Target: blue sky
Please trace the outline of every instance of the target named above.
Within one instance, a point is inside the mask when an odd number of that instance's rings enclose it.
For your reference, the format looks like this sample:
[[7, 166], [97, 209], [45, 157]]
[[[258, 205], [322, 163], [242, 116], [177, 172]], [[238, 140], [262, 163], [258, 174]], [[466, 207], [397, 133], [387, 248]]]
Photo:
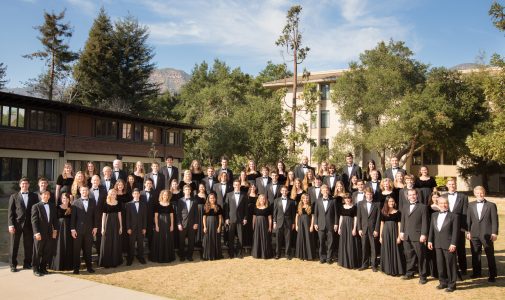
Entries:
[[245, 72], [255, 75], [264, 68], [268, 60], [278, 63], [283, 61], [280, 48], [274, 44], [284, 25], [286, 12], [292, 4], [301, 4], [303, 8], [301, 23], [305, 45], [311, 48], [307, 60], [301, 65], [311, 71], [346, 68], [350, 60], [356, 60], [362, 51], [372, 48], [381, 40], [403, 40], [415, 53], [415, 58], [430, 65], [451, 67], [461, 63], [474, 62], [477, 55], [484, 50], [488, 57], [495, 52], [505, 54], [505, 34], [494, 28], [487, 13], [492, 0], [350, 0], [293, 1], [281, 0], [262, 1], [164, 0], [104, 0], [100, 1], [84, 0], [14, 0], [0, 2], [0, 61], [7, 65], [8, 87], [21, 87], [25, 81], [38, 75], [44, 67], [41, 62], [27, 60], [20, 56], [41, 49], [34, 27], [43, 23], [43, 10], [58, 12], [67, 8], [66, 20], [74, 27], [74, 35], [70, 42], [72, 50], [82, 49], [93, 21], [100, 7], [104, 7], [113, 21], [130, 14], [137, 17], [140, 22], [150, 28], [150, 43], [155, 49], [155, 62], [158, 68], [169, 67], [183, 70], [190, 73], [194, 65], [206, 61], [210, 62], [217, 58], [222, 60], [232, 67], [239, 67]]

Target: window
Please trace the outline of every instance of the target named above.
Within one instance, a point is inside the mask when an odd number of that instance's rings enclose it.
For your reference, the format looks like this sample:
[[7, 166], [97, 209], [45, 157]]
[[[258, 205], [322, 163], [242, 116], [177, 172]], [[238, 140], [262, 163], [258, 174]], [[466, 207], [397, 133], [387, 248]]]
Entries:
[[320, 143], [319, 146], [321, 146], [328, 147], [329, 145], [329, 139], [320, 139]]
[[323, 128], [329, 128], [329, 123], [330, 125], [329, 118], [329, 110], [325, 110], [321, 111], [320, 123], [320, 127]]
[[96, 137], [113, 138], [117, 138], [117, 123], [116, 121], [97, 119], [96, 122], [95, 133]]
[[124, 139], [131, 140], [133, 136], [133, 125], [130, 123], [122, 123], [122, 133], [121, 138]]
[[0, 181], [17, 181], [21, 179], [22, 175], [22, 158], [7, 158], [1, 157], [0, 160]]
[[25, 126], [25, 110], [24, 108], [20, 108], [8, 106], [1, 106], [1, 125], [7, 127], [24, 128]]
[[178, 132], [171, 131], [167, 131], [167, 137], [166, 141], [167, 145], [180, 145], [180, 133]]
[[317, 113], [312, 113], [311, 116], [310, 120], [311, 128], [312, 129], [316, 129], [317, 127]]
[[33, 180], [37, 179], [41, 177], [44, 177], [51, 181], [54, 179], [53, 176], [53, 160], [49, 159], [28, 159], [27, 166], [27, 177]]
[[154, 142], [155, 136], [155, 127], [143, 126], [143, 141], [146, 142]]
[[321, 84], [320, 86], [320, 90], [321, 100], [329, 100], [330, 98], [330, 85], [328, 84]]
[[440, 153], [437, 151], [432, 150], [424, 149], [422, 153], [422, 160], [424, 165], [436, 165], [441, 163], [440, 158]]
[[457, 165], [457, 161], [459, 160], [459, 157], [457, 156], [455, 151], [446, 150], [445, 152], [444, 150], [444, 159], [443, 164], [446, 165]]
[[45, 111], [35, 110], [30, 110], [30, 130], [37, 130], [49, 132], [60, 132], [60, 114]]

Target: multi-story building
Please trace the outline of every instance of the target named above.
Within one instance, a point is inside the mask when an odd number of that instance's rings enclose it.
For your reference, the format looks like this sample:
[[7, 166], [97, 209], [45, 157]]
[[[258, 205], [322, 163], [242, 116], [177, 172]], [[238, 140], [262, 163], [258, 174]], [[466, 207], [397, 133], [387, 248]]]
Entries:
[[62, 170], [63, 164], [67, 162], [71, 163], [75, 170], [85, 170], [87, 161], [92, 161], [100, 171], [106, 165], [111, 166], [114, 159], [121, 159], [127, 172], [132, 170], [136, 161], [143, 161], [149, 172], [149, 163], [154, 160], [161, 162], [166, 156], [173, 155], [175, 164], [178, 167], [184, 156], [183, 149], [183, 131], [196, 129], [200, 127], [181, 123], [136, 116], [89, 107], [8, 93], [0, 92], [0, 189], [6, 194], [23, 175], [35, 180], [41, 175], [54, 182]]

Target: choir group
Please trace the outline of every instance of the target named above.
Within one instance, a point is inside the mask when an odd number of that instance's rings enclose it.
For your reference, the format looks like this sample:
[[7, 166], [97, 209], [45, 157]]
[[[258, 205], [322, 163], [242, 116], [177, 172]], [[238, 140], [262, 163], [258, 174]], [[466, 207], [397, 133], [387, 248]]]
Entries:
[[47, 269], [80, 271], [81, 253], [88, 272], [92, 273], [92, 248], [96, 249], [98, 266], [106, 268], [117, 267], [126, 259], [126, 264], [131, 265], [135, 256], [141, 264], [145, 264], [144, 247], [148, 250], [148, 259], [153, 262], [166, 263], [175, 261], [177, 248], [180, 261], [192, 261], [195, 245], [200, 251], [201, 260], [214, 260], [224, 258], [222, 250], [227, 249], [229, 258], [244, 258], [246, 248], [254, 258], [278, 259], [283, 255], [288, 259], [319, 260], [321, 264], [337, 262], [342, 267], [363, 271], [367, 268], [411, 280], [417, 272], [420, 284], [425, 284], [429, 275], [439, 280], [438, 288], [450, 292], [455, 291], [457, 278], [467, 274], [465, 239], [469, 239], [472, 257], [473, 279], [481, 276], [481, 255], [484, 248], [489, 268], [489, 282], [494, 282], [497, 275], [493, 244], [498, 234], [498, 217], [496, 205], [485, 199], [485, 190], [479, 186], [474, 189], [475, 201], [469, 203], [466, 194], [456, 192], [456, 179], [449, 178], [446, 185], [448, 193], [441, 195], [426, 167], [421, 167], [419, 176], [408, 175], [398, 164], [398, 159], [393, 157], [383, 177], [372, 159], [364, 172], [354, 163], [352, 154], [348, 154], [342, 174], [337, 174], [335, 165], [323, 162], [317, 172], [309, 164], [306, 156], [293, 170], [287, 170], [282, 160], [271, 170], [265, 166], [258, 171], [252, 159], [236, 179], [228, 166], [228, 158], [222, 157], [221, 168], [207, 167], [205, 175], [198, 161], [193, 161], [189, 170], [184, 171], [180, 183], [178, 169], [173, 165], [173, 157], [166, 157], [166, 166], [161, 167], [157, 162], [152, 163], [150, 172], [146, 174], [142, 162], [137, 162], [134, 173], [127, 175], [120, 160], [114, 160], [113, 167], [105, 166], [100, 175], [92, 162], [88, 162], [86, 170], [74, 173], [71, 164], [66, 163], [57, 180], [54, 194], [48, 190], [48, 179], [39, 178], [37, 192], [29, 192], [29, 178], [19, 180], [20, 191], [9, 198], [8, 221], [10, 236], [10, 265], [12, 273], [17, 271], [17, 257], [20, 241], [23, 236], [24, 256], [23, 269], [32, 269], [37, 277], [48, 273]]

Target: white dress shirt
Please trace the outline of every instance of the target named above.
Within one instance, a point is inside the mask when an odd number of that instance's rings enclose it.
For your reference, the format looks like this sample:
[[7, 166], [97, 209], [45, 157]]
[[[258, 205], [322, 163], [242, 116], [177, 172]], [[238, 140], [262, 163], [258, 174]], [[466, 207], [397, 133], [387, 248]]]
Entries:
[[336, 177], [332, 176], [330, 178], [330, 188], [333, 188], [334, 186], [335, 178]]
[[372, 180], [372, 187], [374, 194], [376, 192], [377, 188], [378, 182], [373, 182]]
[[[351, 177], [352, 172], [353, 168], [353, 165], [349, 166], [347, 168], [349, 176], [350, 178]], [[349, 181], [350, 179], [349, 177]]]
[[360, 203], [358, 202], [363, 201], [364, 197], [364, 192], [358, 192], [357, 197], [357, 203]]
[[28, 192], [22, 192], [21, 195], [22, 195], [23, 201], [25, 205], [26, 208], [28, 205]]
[[83, 207], [84, 205], [85, 212], [87, 212], [89, 203], [88, 200], [89, 199], [82, 199]]
[[282, 204], [283, 210], [285, 213], [287, 204], [287, 200], [286, 198], [282, 198], [281, 202], [282, 200]]
[[320, 187], [315, 187], [315, 191], [316, 199], [318, 199], [320, 195]]
[[106, 178], [105, 183], [105, 185], [108, 192], [110, 189], [110, 178], [108, 181]]
[[264, 187], [266, 187], [268, 183], [268, 178], [263, 177], [263, 179], [262, 177]]
[[482, 215], [483, 205], [484, 207], [484, 202], [479, 202], [481, 203], [477, 203], [477, 209], [479, 221], [481, 219]]
[[149, 203], [151, 195], [151, 192], [146, 190], [145, 192], [146, 196], [146, 202]]
[[439, 232], [441, 231], [443, 223], [447, 215], [447, 212], [439, 212], [437, 220], [437, 228]]
[[99, 197], [99, 192], [98, 187], [95, 191], [93, 188], [92, 192], [93, 192], [96, 203], [98, 203]]
[[152, 174], [153, 180], [153, 184], [155, 189], [156, 189], [158, 174]]
[[277, 183], [273, 183], [272, 185], [272, 189], [274, 196], [276, 193], [278, 184]]
[[48, 203], [44, 203], [44, 207], [46, 212], [48, 222], [50, 222], [50, 210], [49, 205]]
[[323, 199], [323, 204], [325, 212], [326, 212], [328, 208], [329, 200], [327, 199]]
[[366, 205], [367, 209], [368, 215], [370, 215], [371, 209], [371, 205], [372, 203], [367, 201]]
[[191, 207], [191, 202], [189, 198], [185, 198], [185, 201], [188, 212], [189, 211]]
[[223, 197], [225, 196], [226, 192], [226, 186], [227, 188], [226, 184], [221, 184], [221, 188]]
[[167, 166], [167, 172], [168, 170], [169, 179], [172, 175], [172, 167], [171, 166]]
[[448, 195], [449, 209], [451, 212], [455, 209], [454, 208], [456, 201], [457, 196], [456, 191], [455, 193], [449, 194]]
[[410, 209], [409, 211], [411, 214], [414, 208], [416, 203], [410, 203]]
[[115, 171], [114, 170], [114, 175], [116, 180], [120, 179], [119, 178], [119, 170]]
[[238, 208], [238, 204], [240, 199], [240, 192], [235, 192], [234, 195], [236, 205]]
[[134, 202], [136, 209], [137, 214], [139, 211], [139, 201], [138, 200], [134, 200]]

